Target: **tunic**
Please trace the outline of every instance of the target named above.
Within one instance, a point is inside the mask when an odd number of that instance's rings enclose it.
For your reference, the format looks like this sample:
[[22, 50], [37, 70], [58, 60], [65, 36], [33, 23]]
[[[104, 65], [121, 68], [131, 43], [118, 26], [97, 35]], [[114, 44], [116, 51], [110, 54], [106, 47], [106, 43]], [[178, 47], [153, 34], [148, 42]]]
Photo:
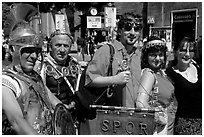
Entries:
[[[58, 65], [49, 55], [47, 58], [49, 58], [51, 62], [54, 62], [51, 64], [47, 61], [44, 62], [43, 68], [41, 71], [41, 75], [43, 78], [46, 84], [46, 85], [55, 96], [61, 101], [65, 104], [70, 104], [72, 100], [73, 102], [74, 95], [71, 89], [65, 80], [64, 77], [66, 77], [74, 91], [76, 85], [78, 73], [78, 69], [77, 65], [72, 62], [70, 58], [67, 59], [67, 63], [63, 66]], [[57, 72], [59, 72], [63, 75], [61, 75]], [[52, 65], [53, 63], [54, 65], [54, 66]], [[46, 60], [48, 59], [44, 59]]]

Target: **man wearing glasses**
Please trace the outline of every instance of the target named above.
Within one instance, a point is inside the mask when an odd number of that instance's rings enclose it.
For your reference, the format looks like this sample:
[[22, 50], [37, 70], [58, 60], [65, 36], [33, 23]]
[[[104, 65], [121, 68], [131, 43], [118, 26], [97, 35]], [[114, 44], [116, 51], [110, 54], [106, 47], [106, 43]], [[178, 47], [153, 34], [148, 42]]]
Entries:
[[3, 69], [2, 74], [2, 134], [7, 134], [11, 135], [16, 134], [27, 134], [31, 135], [38, 134], [53, 134], [52, 119], [52, 112], [56, 105], [61, 102], [45, 87], [39, 74], [33, 70], [36, 62], [38, 58], [41, 54], [41, 46], [38, 38], [36, 34], [30, 27], [28, 23], [23, 21], [16, 24], [11, 31], [10, 38], [10, 45], [12, 45], [14, 49], [12, 55], [12, 62], [10, 67]]
[[135, 48], [135, 44], [139, 39], [141, 34], [142, 26], [142, 21], [141, 16], [130, 13], [125, 13], [121, 18], [118, 23], [117, 34], [118, 34], [117, 39], [112, 40], [110, 43], [114, 48], [115, 53], [113, 59], [112, 68], [113, 76], [107, 76], [106, 73], [109, 65], [110, 51], [109, 46], [105, 45], [100, 48], [95, 54], [93, 59], [90, 63], [86, 71], [87, 77], [85, 85], [89, 86], [100, 87], [106, 87], [114, 84], [113, 92], [113, 96], [109, 99], [112, 101], [107, 101], [107, 105], [115, 106], [136, 107], [135, 102], [137, 93], [136, 93], [138, 86], [138, 82], [140, 78], [140, 70], [141, 72], [140, 63], [140, 52], [138, 52], [136, 46]]
[[[141, 16], [130, 13], [125, 13], [118, 22], [116, 39], [114, 39], [107, 44], [111, 44], [114, 48], [114, 53], [112, 65], [112, 76], [107, 76], [107, 72], [109, 64], [110, 56], [110, 47], [106, 44], [97, 50], [92, 60], [87, 67], [86, 76], [85, 86], [95, 87], [100, 88], [102, 87], [113, 86], [113, 95], [105, 100], [105, 105], [110, 106], [122, 106], [126, 107], [135, 108], [136, 106], [136, 101], [137, 91], [139, 84], [141, 68], [140, 65], [140, 53], [135, 45], [136, 42], [138, 42], [141, 35], [142, 25], [142, 21]], [[87, 120], [84, 124], [84, 126], [82, 122], [80, 129], [81, 129], [81, 134], [90, 134], [87, 128], [89, 124]], [[99, 90], [94, 91], [99, 93]]]

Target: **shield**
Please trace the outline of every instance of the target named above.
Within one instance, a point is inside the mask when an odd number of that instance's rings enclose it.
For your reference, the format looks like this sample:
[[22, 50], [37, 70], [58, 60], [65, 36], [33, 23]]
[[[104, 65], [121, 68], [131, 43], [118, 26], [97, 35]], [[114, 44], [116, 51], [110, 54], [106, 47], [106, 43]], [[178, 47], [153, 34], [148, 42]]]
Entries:
[[76, 135], [76, 131], [73, 120], [71, 114], [68, 110], [63, 104], [60, 103], [55, 107], [54, 114], [53, 124], [54, 128], [54, 135]]

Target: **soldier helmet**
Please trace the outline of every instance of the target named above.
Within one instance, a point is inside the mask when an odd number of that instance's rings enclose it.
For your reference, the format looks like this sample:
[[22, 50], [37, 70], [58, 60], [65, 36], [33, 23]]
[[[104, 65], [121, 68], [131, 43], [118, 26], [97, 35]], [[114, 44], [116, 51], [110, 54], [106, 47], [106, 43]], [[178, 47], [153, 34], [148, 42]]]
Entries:
[[12, 29], [9, 38], [9, 46], [10, 44], [13, 48], [13, 54], [12, 59], [13, 57], [12, 65], [16, 65], [20, 64], [20, 57], [22, 53], [22, 49], [29, 48], [35, 48], [37, 50], [42, 50], [42, 44], [40, 38], [36, 33], [30, 26], [27, 22], [23, 21], [19, 21], [21, 22], [17, 22]]

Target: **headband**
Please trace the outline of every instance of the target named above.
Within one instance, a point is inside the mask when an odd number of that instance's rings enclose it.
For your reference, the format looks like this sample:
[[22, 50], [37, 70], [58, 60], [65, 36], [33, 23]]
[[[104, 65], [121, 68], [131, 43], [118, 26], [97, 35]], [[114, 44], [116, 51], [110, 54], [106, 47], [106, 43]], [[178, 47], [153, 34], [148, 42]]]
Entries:
[[50, 36], [50, 38], [51, 40], [54, 36], [59, 35], [67, 35], [71, 40], [73, 43], [73, 36], [72, 38], [71, 34], [65, 32], [61, 32], [58, 30], [54, 31]]
[[166, 46], [166, 43], [161, 40], [154, 40], [147, 42], [145, 45], [146, 48], [153, 47], [157, 45], [158, 46]]

